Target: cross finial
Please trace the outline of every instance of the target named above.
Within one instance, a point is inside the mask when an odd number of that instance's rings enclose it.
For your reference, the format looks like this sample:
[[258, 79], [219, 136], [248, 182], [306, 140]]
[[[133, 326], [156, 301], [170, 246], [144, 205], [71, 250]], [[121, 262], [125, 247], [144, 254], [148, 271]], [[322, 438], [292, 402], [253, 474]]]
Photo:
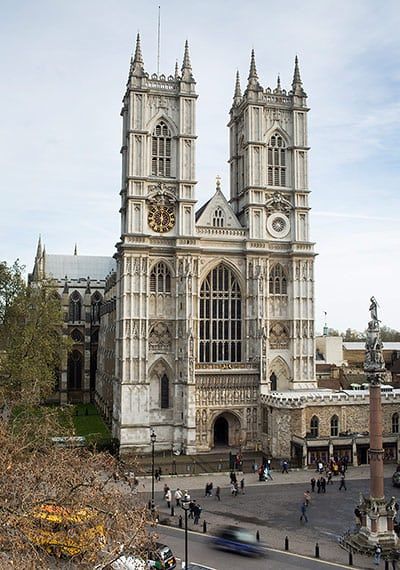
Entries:
[[216, 189], [219, 190], [221, 189], [221, 178], [218, 174], [216, 177]]

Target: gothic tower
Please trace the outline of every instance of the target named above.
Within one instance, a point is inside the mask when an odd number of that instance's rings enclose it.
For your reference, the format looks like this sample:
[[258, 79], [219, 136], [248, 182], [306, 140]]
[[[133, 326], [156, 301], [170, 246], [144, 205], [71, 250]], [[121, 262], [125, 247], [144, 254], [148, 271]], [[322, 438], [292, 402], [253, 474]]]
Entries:
[[[275, 89], [263, 88], [259, 82], [253, 49], [251, 56], [250, 69], [246, 90], [242, 96], [239, 77], [237, 73], [230, 123], [231, 204], [242, 225], [247, 228], [250, 248], [258, 247], [262, 255], [260, 271], [265, 277], [268, 283], [262, 323], [264, 334], [268, 339], [265, 357], [267, 384], [261, 378], [261, 391], [315, 387], [314, 358], [314, 308], [313, 245], [309, 240], [309, 196], [307, 170], [307, 114], [308, 110], [306, 95], [303, 89], [296, 55], [292, 88], [289, 92], [282, 88], [279, 76]], [[286, 382], [278, 382], [285, 367]]]
[[184, 281], [177, 278], [178, 268], [183, 266], [186, 258], [185, 249], [190, 245], [194, 234], [195, 143], [195, 106], [197, 98], [187, 42], [185, 46], [181, 74], [176, 66], [174, 75], [166, 76], [146, 73], [138, 34], [135, 53], [131, 61], [127, 87], [123, 102], [121, 217], [121, 239], [117, 246], [116, 381], [114, 391], [114, 407], [113, 430], [123, 449], [125, 445], [134, 442], [137, 449], [149, 448], [149, 426], [158, 426], [158, 441], [161, 446], [173, 441], [180, 448], [182, 437], [187, 438], [184, 427], [188, 425], [188, 368], [184, 365], [190, 333], [191, 301], [183, 290]]

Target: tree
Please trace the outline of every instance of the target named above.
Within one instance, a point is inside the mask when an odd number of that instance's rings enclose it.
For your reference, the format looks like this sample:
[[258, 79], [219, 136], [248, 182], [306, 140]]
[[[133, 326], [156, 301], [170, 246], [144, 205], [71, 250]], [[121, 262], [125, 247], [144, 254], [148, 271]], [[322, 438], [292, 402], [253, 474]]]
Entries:
[[365, 339], [365, 332], [356, 331], [356, 330], [349, 328], [347, 328], [345, 333], [342, 333], [343, 339], [344, 341], [351, 342], [357, 342], [364, 341]]
[[380, 330], [381, 340], [384, 342], [399, 342], [400, 340], [400, 332], [385, 325], [381, 325]]
[[62, 335], [62, 314], [60, 300], [51, 282], [45, 281], [40, 282], [33, 287], [27, 286], [22, 279], [22, 269], [17, 262], [10, 268], [4, 263], [0, 263], [0, 400], [12, 406], [13, 402], [28, 402], [33, 405], [39, 403], [54, 390], [56, 372], [64, 352], [68, 349], [68, 341]]
[[54, 566], [54, 555], [70, 554], [63, 567], [92, 568], [96, 563], [103, 567], [119, 557], [121, 548], [139, 555], [146, 550], [150, 539], [147, 532], [148, 510], [132, 499], [129, 479], [125, 477], [124, 466], [109, 454], [92, 452], [86, 449], [54, 445], [52, 438], [55, 434], [67, 437], [74, 434], [70, 408], [46, 407], [41, 404], [54, 388], [56, 370], [67, 346], [62, 336], [62, 315], [60, 301], [51, 283], [43, 281], [30, 288], [23, 281], [21, 268], [17, 263], [10, 267], [0, 262], [0, 566], [2, 570], [17, 568], [46, 569]]

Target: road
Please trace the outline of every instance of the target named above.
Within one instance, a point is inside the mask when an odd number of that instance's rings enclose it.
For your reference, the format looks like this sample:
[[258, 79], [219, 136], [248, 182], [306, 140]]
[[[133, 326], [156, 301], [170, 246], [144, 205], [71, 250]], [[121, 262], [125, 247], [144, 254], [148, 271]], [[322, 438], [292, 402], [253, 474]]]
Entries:
[[[265, 558], [246, 558], [242, 556], [216, 550], [211, 546], [209, 538], [197, 533], [188, 532], [188, 555], [190, 561], [195, 562], [202, 563], [216, 570], [243, 570], [244, 567], [248, 570], [286, 570], [302, 568], [312, 570], [337, 570], [341, 568], [350, 568], [349, 566], [326, 562], [309, 557], [297, 555], [292, 553], [281, 552], [270, 548], [266, 548], [266, 554]], [[158, 527], [157, 532], [160, 541], [169, 545], [177, 558], [183, 561], [184, 553], [184, 530], [167, 527]], [[177, 569], [181, 568], [180, 562], [178, 562]], [[353, 570], [358, 567], [352, 566]]]

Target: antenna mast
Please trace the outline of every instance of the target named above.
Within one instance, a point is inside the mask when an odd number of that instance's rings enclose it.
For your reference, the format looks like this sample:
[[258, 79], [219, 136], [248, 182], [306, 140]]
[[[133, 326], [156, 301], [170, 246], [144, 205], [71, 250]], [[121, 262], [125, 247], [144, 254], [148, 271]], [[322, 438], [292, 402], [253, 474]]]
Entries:
[[157, 75], [159, 75], [160, 57], [160, 6], [158, 6], [158, 21], [157, 48]]

